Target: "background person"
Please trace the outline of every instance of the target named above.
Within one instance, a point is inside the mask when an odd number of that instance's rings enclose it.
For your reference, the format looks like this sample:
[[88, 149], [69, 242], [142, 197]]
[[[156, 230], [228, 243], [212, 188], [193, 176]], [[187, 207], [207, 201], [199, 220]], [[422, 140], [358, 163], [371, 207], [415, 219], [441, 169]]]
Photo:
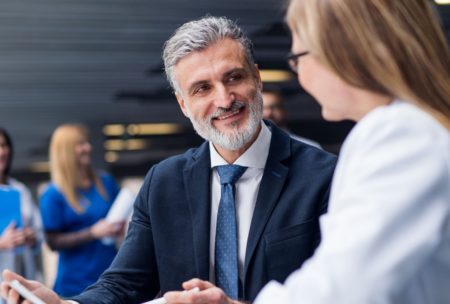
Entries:
[[[450, 59], [447, 43], [428, 0], [307, 0], [292, 0], [288, 9], [287, 18], [293, 39], [291, 65], [298, 73], [299, 82], [321, 104], [323, 117], [331, 121], [350, 119], [358, 122], [343, 145], [334, 177], [328, 212], [320, 218], [322, 241], [312, 258], [282, 284], [273, 282], [264, 288], [256, 300], [255, 304], [292, 303], [319, 304], [323, 303], [364, 304], [377, 303], [450, 303]], [[235, 303], [209, 283], [196, 280], [183, 284], [187, 290], [196, 286], [209, 289], [196, 294], [169, 293], [164, 296], [171, 303]]]
[[[22, 221], [23, 227], [17, 228], [13, 222], [1, 232], [0, 239], [0, 269], [10, 269], [19, 273], [31, 279], [42, 279], [40, 260], [40, 243], [42, 240], [42, 225], [38, 209], [33, 200], [30, 192], [24, 184], [11, 177], [10, 173], [13, 157], [13, 146], [11, 138], [7, 131], [0, 127], [0, 187], [6, 186], [18, 191], [20, 195], [20, 205], [22, 216]], [[0, 201], [0, 204], [8, 204], [8, 201]]]
[[79, 293], [86, 287], [95, 282], [104, 270], [109, 267], [117, 252], [115, 244], [104, 245], [100, 239], [107, 236], [117, 236], [123, 232], [123, 224], [112, 224], [103, 220], [107, 213], [118, 192], [118, 187], [112, 176], [103, 172], [98, 174], [92, 167], [91, 160], [92, 147], [90, 143], [87, 129], [81, 125], [73, 124], [65, 124], [58, 127], [52, 135], [50, 146], [50, 165], [52, 182], [43, 193], [40, 199], [40, 205], [45, 231], [46, 239], [50, 248], [57, 251], [59, 255], [58, 267], [54, 289], [63, 296], [71, 296]]
[[314, 141], [297, 135], [291, 132], [287, 124], [287, 112], [284, 100], [281, 92], [277, 89], [263, 88], [262, 94], [263, 100], [263, 118], [273, 121], [276, 125], [283, 129], [290, 134], [292, 138], [303, 142], [321, 149], [320, 143]]

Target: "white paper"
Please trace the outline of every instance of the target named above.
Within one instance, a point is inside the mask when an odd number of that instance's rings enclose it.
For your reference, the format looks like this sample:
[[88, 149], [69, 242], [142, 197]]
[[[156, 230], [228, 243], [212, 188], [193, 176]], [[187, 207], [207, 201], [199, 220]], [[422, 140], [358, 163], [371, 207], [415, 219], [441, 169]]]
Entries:
[[[125, 221], [129, 218], [131, 214], [133, 209], [133, 205], [136, 198], [136, 194], [134, 194], [129, 188], [125, 187], [120, 190], [120, 191], [112, 205], [106, 217], [106, 221], [113, 223], [117, 223]], [[112, 244], [116, 240], [112, 237], [106, 237], [101, 239], [104, 244]]]
[[131, 214], [133, 206], [136, 196], [131, 190], [126, 187], [121, 189], [111, 207], [106, 217], [106, 220], [111, 223], [121, 222], [127, 220]]

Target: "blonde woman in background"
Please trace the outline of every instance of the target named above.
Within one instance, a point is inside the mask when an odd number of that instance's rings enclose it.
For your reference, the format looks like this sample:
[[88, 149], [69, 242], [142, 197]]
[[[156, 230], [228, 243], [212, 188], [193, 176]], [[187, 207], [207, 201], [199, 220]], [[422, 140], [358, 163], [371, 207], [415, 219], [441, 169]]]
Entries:
[[[2, 231], [0, 231], [0, 269], [11, 269], [31, 279], [42, 279], [40, 271], [40, 246], [42, 238], [42, 225], [38, 209], [33, 200], [31, 193], [24, 184], [10, 176], [10, 172], [13, 156], [13, 144], [10, 136], [6, 130], [0, 127], [0, 187], [7, 189], [13, 189], [19, 192], [23, 227], [16, 227], [16, 223], [11, 223]], [[8, 201], [0, 201], [0, 204], [8, 204]], [[4, 303], [1, 299], [0, 303]]]
[[40, 205], [44, 226], [46, 239], [50, 248], [57, 251], [59, 255], [58, 269], [54, 289], [63, 296], [70, 296], [80, 293], [83, 289], [96, 281], [100, 275], [110, 264], [115, 256], [117, 251], [114, 244], [104, 244], [100, 238], [111, 236], [117, 236], [123, 232], [123, 225], [107, 223], [104, 219], [118, 192], [117, 184], [111, 176], [103, 172], [98, 174], [91, 166], [91, 147], [87, 129], [81, 125], [73, 124], [60, 125], [54, 132], [50, 144], [50, 165], [52, 182], [44, 192], [40, 200]]

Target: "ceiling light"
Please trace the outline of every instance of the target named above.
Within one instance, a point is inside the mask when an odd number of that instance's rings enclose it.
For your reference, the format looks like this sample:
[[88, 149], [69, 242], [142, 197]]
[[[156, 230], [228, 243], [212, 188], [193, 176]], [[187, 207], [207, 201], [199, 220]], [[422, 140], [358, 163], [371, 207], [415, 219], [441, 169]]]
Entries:
[[115, 162], [119, 159], [119, 157], [118, 153], [110, 151], [109, 151], [105, 153], [104, 157], [106, 162], [112, 163]]
[[112, 151], [133, 150], [141, 150], [147, 147], [146, 141], [142, 139], [130, 139], [126, 140], [114, 139], [110, 139], [112, 140], [107, 140], [104, 142], [104, 146], [105, 150]]
[[109, 136], [120, 136], [124, 134], [125, 130], [125, 129], [124, 125], [120, 124], [109, 124], [111, 125], [106, 125], [103, 127], [103, 131], [104, 135]]
[[130, 124], [127, 128], [127, 132], [131, 135], [164, 135], [180, 133], [183, 129], [181, 125], [170, 123], [150, 123], [146, 124]]
[[450, 4], [450, 0], [436, 0], [434, 1], [438, 4], [444, 5], [442, 4]]
[[146, 141], [142, 139], [128, 139], [130, 140], [126, 140], [126, 149], [129, 150], [141, 150], [147, 147], [146, 142]]
[[293, 77], [292, 73], [285, 70], [260, 70], [260, 74], [262, 82], [282, 82], [291, 80]]
[[131, 124], [127, 125], [121, 124], [108, 124], [103, 127], [103, 134], [107, 136], [122, 136], [126, 132], [131, 135], [167, 135], [180, 133], [183, 131], [183, 127], [181, 125], [172, 123], [143, 123], [141, 124]]

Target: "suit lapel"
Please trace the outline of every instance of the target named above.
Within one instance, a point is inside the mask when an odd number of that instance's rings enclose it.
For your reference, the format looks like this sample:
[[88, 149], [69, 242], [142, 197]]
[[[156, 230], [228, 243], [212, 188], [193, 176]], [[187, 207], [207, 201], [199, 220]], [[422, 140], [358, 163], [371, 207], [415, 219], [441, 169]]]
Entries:
[[210, 230], [210, 215], [211, 211], [210, 200], [210, 162], [209, 145], [205, 142], [192, 156], [192, 160], [189, 160], [184, 171], [183, 171], [186, 195], [188, 199], [192, 222], [193, 231], [194, 251], [196, 263], [197, 276], [202, 279], [209, 280], [209, 264]]
[[275, 126], [269, 123], [269, 127], [271, 127], [272, 135], [269, 153], [261, 182], [253, 215], [247, 243], [244, 271], [244, 277], [247, 272], [248, 266], [263, 232], [266, 224], [270, 217], [279, 197], [289, 170], [281, 161], [290, 157], [290, 137]]

